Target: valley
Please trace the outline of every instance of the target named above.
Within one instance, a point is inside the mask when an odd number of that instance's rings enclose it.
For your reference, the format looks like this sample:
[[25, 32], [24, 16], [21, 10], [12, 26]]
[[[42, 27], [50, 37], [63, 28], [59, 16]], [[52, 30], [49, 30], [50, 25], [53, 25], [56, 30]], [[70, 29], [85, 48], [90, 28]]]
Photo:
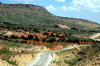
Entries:
[[[100, 40], [100, 24], [98, 24], [94, 22], [88, 20], [73, 18], [64, 17], [56, 16], [48, 12], [44, 7], [36, 5], [26, 4], [4, 4], [0, 2], [0, 66], [34, 66], [35, 63], [36, 65], [36, 66], [40, 65], [45, 66], [49, 65], [54, 66], [98, 66], [100, 65], [99, 60], [100, 62]], [[40, 59], [41, 60], [36, 60], [36, 59]], [[36, 64], [39, 63], [41, 64]]]

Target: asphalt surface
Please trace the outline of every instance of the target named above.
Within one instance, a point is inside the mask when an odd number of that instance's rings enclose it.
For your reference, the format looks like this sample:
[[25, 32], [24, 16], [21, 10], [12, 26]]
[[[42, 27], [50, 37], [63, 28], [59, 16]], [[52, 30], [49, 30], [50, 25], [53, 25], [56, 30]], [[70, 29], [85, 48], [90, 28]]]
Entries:
[[99, 36], [100, 36], [100, 33], [97, 33], [97, 34], [89, 38], [94, 39]]
[[50, 65], [52, 61], [52, 53], [61, 51], [74, 48], [77, 47], [84, 46], [88, 46], [86, 45], [80, 45], [78, 46], [73, 46], [62, 49], [56, 50], [45, 52], [44, 52], [37, 54], [38, 56], [36, 60], [37, 61], [35, 61], [32, 63], [26, 66], [50, 66]]

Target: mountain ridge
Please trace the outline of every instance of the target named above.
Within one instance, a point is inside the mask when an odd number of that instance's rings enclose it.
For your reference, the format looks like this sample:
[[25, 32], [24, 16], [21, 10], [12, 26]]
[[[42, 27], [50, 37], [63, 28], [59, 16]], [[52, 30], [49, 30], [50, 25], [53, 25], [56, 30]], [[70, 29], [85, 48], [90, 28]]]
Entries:
[[[38, 11], [41, 7], [41, 11], [45, 12], [49, 13], [48, 12], [44, 7], [35, 5], [27, 4], [20, 4], [22, 3], [16, 4], [4, 4], [1, 2], [0, 1], [0, 6], [12, 6], [10, 7], [15, 6], [13, 7], [18, 6], [19, 6], [23, 7], [28, 8], [31, 10], [37, 10], [35, 9], [38, 8], [37, 11], [40, 12]], [[36, 8], [35, 8], [35, 7], [36, 7]]]
[[50, 26], [48, 27], [52, 26], [53, 27], [55, 25], [60, 24], [69, 25], [67, 26], [71, 27], [86, 29], [95, 29], [99, 28], [100, 30], [100, 24], [98, 24], [94, 22], [87, 20], [74, 18], [62, 17], [56, 16], [48, 12], [44, 7], [35, 5], [27, 4], [4, 4], [0, 2], [0, 19], [1, 17], [0, 22], [3, 23], [1, 22], [6, 22], [16, 24], [25, 25], [23, 26], [28, 25], [38, 25], [43, 27], [46, 26]]

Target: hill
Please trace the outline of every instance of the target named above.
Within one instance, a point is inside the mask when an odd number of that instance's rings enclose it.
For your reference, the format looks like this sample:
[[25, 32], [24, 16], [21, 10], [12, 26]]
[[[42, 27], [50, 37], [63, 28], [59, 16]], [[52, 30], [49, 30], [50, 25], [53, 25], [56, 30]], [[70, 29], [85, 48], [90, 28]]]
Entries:
[[100, 44], [95, 44], [93, 45], [92, 45], [86, 48], [81, 51], [80, 50], [77, 54], [79, 55], [79, 58], [77, 64], [74, 66], [100, 66], [100, 62], [99, 64], [100, 60]]
[[95, 44], [81, 47], [71, 49], [58, 52], [54, 53], [53, 59], [53, 63], [52, 66], [67, 66], [65, 65], [70, 66], [100, 66], [100, 47], [99, 43], [97, 44]]
[[76, 28], [85, 29], [95, 29], [100, 27], [100, 25], [94, 22], [93, 22], [86, 20], [73, 18], [61, 17], [55, 16], [49, 13], [44, 7], [35, 5], [27, 4], [6, 4], [0, 3], [0, 22], [2, 26], [2, 22], [4, 22], [14, 24], [26, 26], [24, 25], [29, 26], [37, 25], [43, 28], [44, 26], [53, 27], [54, 25], [61, 24], [67, 25], [67, 26]]

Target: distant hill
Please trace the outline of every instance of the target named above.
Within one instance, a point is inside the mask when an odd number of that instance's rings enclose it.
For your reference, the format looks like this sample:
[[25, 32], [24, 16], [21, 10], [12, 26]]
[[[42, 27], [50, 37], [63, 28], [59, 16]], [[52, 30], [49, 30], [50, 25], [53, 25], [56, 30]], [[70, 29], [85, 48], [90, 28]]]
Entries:
[[93, 29], [100, 28], [100, 24], [97, 24], [97, 23], [86, 20], [73, 18], [61, 17], [55, 16], [49, 13], [44, 7], [35, 5], [27, 4], [4, 4], [0, 2], [0, 23], [5, 22], [7, 22], [12, 24], [25, 25], [23, 26], [28, 25], [40, 25], [44, 27], [45, 26], [49, 26], [47, 27], [52, 26], [59, 24], [63, 24], [68, 26], [71, 27], [86, 29], [90, 29], [88, 28]]

